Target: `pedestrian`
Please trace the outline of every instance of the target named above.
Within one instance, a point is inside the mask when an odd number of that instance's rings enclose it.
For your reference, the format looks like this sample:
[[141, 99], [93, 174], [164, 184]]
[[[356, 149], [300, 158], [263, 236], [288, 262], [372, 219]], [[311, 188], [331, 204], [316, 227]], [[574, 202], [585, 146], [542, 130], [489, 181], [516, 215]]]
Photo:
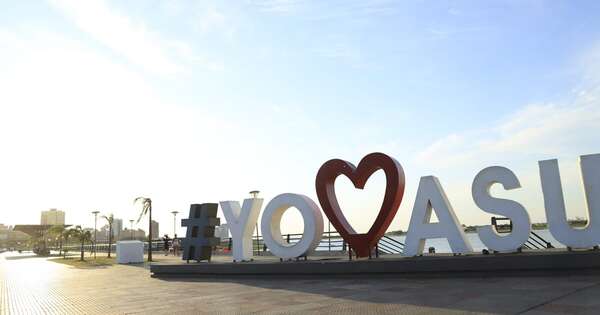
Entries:
[[170, 239], [166, 233], [163, 238], [164, 250], [165, 256], [167, 256], [169, 252], [169, 245]]
[[179, 255], [180, 241], [177, 237], [176, 233], [174, 236], [173, 243], [173, 252], [174, 256], [178, 256]]

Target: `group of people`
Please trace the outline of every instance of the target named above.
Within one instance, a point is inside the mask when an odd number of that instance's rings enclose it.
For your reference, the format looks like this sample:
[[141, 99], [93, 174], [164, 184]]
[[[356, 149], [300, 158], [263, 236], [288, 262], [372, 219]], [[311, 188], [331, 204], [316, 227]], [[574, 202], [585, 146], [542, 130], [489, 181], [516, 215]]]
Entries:
[[179, 238], [178, 239], [176, 234], [175, 234], [173, 239], [170, 239], [168, 235], [166, 233], [163, 238], [164, 249], [164, 253], [167, 257], [171, 251], [172, 252], [174, 256], [178, 256], [181, 244], [181, 242]]

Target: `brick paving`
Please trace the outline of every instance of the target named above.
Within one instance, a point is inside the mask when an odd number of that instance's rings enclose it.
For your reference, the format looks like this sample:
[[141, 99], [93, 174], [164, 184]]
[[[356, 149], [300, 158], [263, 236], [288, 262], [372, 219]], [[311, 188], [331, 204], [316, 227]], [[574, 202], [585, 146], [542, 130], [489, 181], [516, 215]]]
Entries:
[[447, 278], [395, 277], [244, 277], [220, 279], [151, 278], [147, 266], [121, 265], [93, 268], [77, 268], [22, 254], [0, 253], [0, 314], [252, 314], [436, 314], [493, 313], [516, 314], [600, 314], [600, 275], [578, 275], [511, 277], [482, 277], [468, 276]]

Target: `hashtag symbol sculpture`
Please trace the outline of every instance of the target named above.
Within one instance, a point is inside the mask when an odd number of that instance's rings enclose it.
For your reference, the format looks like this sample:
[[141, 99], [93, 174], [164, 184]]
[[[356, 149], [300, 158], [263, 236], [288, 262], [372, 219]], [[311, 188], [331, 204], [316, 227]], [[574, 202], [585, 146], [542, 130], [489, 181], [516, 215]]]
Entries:
[[195, 260], [197, 261], [206, 260], [210, 261], [213, 246], [219, 245], [219, 238], [214, 237], [215, 226], [220, 225], [220, 219], [216, 217], [217, 214], [218, 204], [214, 203], [205, 203], [203, 204], [192, 204], [190, 207], [189, 219], [182, 219], [182, 226], [187, 228], [186, 237], [182, 243], [184, 251], [182, 256], [183, 260]]

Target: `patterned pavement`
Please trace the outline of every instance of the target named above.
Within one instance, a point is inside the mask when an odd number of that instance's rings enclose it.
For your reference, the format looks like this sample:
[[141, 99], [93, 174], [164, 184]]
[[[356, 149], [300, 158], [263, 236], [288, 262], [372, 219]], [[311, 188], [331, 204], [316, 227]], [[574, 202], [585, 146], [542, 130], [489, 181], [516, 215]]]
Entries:
[[600, 275], [578, 275], [511, 277], [482, 277], [466, 276], [449, 278], [401, 277], [249, 277], [222, 279], [151, 278], [147, 266], [119, 265], [91, 269], [76, 268], [24, 254], [0, 253], [0, 314], [248, 314], [252, 313], [267, 314], [437, 314], [441, 313], [460, 314], [466, 313], [541, 314], [600, 314]]

